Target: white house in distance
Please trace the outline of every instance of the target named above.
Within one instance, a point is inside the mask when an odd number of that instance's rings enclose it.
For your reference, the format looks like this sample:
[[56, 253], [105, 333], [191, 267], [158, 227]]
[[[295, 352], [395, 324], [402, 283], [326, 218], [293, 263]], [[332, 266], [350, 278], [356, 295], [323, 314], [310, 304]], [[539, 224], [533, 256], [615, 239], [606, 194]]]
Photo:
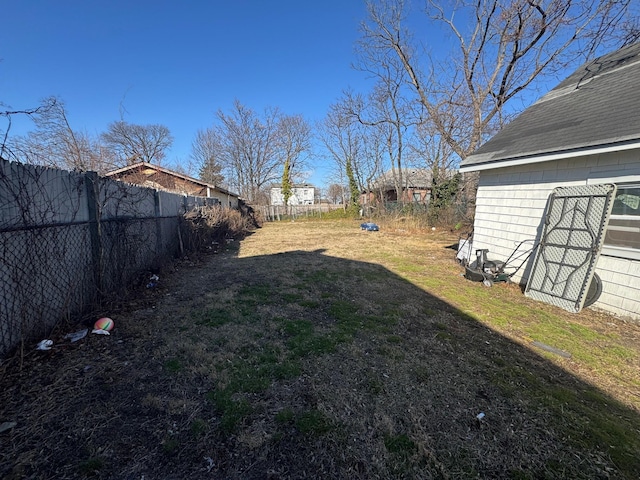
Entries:
[[[621, 316], [640, 320], [640, 42], [601, 57], [584, 65], [526, 110], [486, 143], [461, 163], [460, 172], [479, 172], [473, 240], [473, 249], [489, 249], [489, 258], [505, 261], [523, 239], [539, 239], [544, 225], [544, 215], [550, 193], [557, 187], [606, 184], [614, 184], [618, 187], [612, 213], [605, 232], [604, 243], [595, 270], [602, 282], [602, 293], [594, 306]], [[527, 283], [532, 263], [532, 259], [512, 278], [522, 284]]]
[[[313, 205], [315, 202], [315, 186], [308, 184], [304, 184], [300, 185], [296, 185], [292, 186], [292, 196], [289, 198], [288, 205]], [[284, 205], [284, 198], [281, 186], [272, 186], [270, 190], [270, 201], [271, 205], [280, 206]]]

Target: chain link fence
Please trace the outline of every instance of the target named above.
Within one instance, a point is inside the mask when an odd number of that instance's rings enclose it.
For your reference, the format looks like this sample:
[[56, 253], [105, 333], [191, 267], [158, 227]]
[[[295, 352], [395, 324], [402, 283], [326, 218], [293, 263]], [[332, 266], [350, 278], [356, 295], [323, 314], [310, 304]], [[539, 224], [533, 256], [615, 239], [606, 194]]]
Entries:
[[102, 301], [125, 290], [143, 272], [159, 266], [179, 251], [179, 219], [186, 210], [204, 203], [205, 199], [185, 196], [135, 186], [98, 177], [94, 172], [78, 173], [15, 163], [0, 160], [0, 358], [22, 343], [45, 337], [60, 320], [68, 319], [98, 305]]

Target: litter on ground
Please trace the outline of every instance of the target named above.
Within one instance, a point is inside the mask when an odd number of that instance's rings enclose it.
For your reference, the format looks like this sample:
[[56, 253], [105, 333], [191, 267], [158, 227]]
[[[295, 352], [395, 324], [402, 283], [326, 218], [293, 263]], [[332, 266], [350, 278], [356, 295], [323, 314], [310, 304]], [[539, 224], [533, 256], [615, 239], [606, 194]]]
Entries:
[[37, 345], [37, 350], [50, 350], [53, 344], [53, 341], [48, 339], [47, 339], [40, 341]]
[[78, 341], [86, 336], [88, 332], [88, 329], [84, 329], [73, 333], [69, 333], [65, 335], [64, 339], [69, 339], [72, 343]]
[[362, 223], [361, 226], [361, 230], [372, 231], [379, 231], [379, 227], [377, 224], [369, 222], [365, 223]]

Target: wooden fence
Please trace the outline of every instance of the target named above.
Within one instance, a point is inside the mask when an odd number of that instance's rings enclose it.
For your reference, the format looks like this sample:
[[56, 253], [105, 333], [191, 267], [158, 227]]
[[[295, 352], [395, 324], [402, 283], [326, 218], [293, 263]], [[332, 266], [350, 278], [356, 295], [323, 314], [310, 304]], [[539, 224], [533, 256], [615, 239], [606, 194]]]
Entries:
[[95, 172], [72, 172], [0, 160], [0, 358], [22, 342], [27, 342], [48, 334], [58, 321], [79, 314], [101, 299], [124, 289], [143, 272], [176, 253], [179, 246], [179, 219], [184, 212], [201, 204], [205, 199], [149, 189], [99, 177]]
[[303, 205], [292, 205], [288, 206], [280, 205], [256, 206], [252, 208], [261, 213], [265, 221], [277, 221], [290, 218], [311, 217], [322, 217], [322, 215], [338, 209], [344, 209], [344, 205], [321, 203], [323, 204]]

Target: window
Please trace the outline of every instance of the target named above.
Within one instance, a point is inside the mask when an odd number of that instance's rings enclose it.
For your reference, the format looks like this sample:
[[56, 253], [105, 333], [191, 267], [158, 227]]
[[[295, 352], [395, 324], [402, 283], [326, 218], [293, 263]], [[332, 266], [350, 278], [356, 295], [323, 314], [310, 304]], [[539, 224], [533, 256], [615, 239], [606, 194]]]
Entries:
[[414, 192], [413, 195], [413, 201], [416, 202], [420, 202], [421, 200], [421, 193], [419, 192]]
[[617, 192], [608, 226], [606, 231], [604, 243], [605, 247], [614, 247], [615, 250], [620, 250], [629, 251], [636, 250], [640, 253], [640, 184], [619, 184], [617, 188]]

